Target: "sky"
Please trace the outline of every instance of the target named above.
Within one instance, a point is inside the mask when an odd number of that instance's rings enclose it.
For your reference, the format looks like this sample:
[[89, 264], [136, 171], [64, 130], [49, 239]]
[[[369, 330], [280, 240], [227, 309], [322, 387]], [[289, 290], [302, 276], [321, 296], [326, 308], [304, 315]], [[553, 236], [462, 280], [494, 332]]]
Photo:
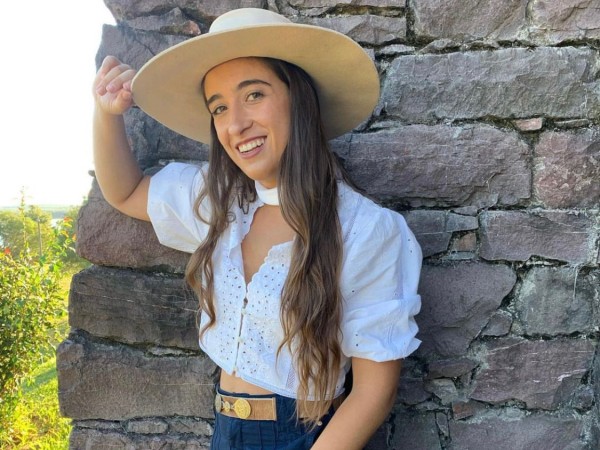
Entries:
[[27, 205], [80, 205], [89, 192], [92, 179], [87, 172], [92, 169], [91, 126], [93, 105], [91, 87], [95, 73], [95, 55], [100, 43], [102, 24], [115, 22], [102, 0], [62, 0], [55, 2], [44, 0], [34, 0], [27, 2], [6, 2], [2, 8], [3, 22], [0, 28], [0, 54], [3, 60], [0, 75], [2, 93], [0, 126], [2, 141], [0, 148], [0, 206], [19, 205], [21, 188], [25, 189]]

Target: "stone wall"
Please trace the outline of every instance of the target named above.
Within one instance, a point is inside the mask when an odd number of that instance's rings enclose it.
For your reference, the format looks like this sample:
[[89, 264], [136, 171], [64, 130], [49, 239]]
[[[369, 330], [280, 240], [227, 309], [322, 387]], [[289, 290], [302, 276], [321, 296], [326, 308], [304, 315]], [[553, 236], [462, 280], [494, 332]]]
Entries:
[[[382, 78], [382, 98], [372, 117], [351, 133], [333, 141], [335, 149], [359, 185], [384, 204], [404, 213], [426, 254], [421, 283], [423, 307], [418, 319], [423, 346], [406, 362], [393, 412], [369, 445], [369, 449], [536, 450], [600, 448], [600, 359], [598, 352], [600, 313], [599, 224], [600, 182], [600, 8], [597, 0], [268, 0], [105, 0], [119, 26], [105, 26], [97, 61], [112, 53], [137, 68], [164, 48], [205, 31], [217, 15], [239, 6], [276, 9], [297, 22], [326, 26], [345, 33], [363, 45], [375, 59]], [[96, 265], [73, 278], [70, 301], [71, 336], [58, 349], [60, 410], [74, 421], [71, 449], [207, 449], [212, 422], [211, 398], [216, 368], [196, 347], [196, 304], [181, 277], [188, 256], [159, 246], [149, 225], [123, 216], [108, 206], [95, 184], [79, 221], [79, 253]], [[134, 108], [125, 118], [132, 146], [142, 166], [151, 172], [169, 160], [205, 160], [206, 147], [177, 136]]]

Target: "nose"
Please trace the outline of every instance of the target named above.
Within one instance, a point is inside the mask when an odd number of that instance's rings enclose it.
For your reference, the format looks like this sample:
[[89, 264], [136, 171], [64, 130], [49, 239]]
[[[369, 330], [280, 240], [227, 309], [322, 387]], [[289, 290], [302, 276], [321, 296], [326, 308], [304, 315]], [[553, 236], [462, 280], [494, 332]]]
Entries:
[[228, 133], [232, 136], [237, 136], [242, 135], [244, 131], [252, 126], [252, 120], [247, 111], [241, 106], [236, 105], [232, 105], [230, 108], [229, 114]]

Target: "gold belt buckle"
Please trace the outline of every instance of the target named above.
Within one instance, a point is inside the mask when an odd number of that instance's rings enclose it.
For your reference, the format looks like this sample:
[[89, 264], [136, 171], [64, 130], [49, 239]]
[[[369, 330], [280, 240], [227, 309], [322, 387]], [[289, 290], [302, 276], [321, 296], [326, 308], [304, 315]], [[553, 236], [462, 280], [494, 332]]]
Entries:
[[246, 419], [250, 416], [251, 412], [251, 406], [249, 402], [243, 398], [239, 398], [232, 404], [227, 401], [223, 400], [222, 396], [218, 392], [215, 397], [215, 410], [218, 412], [222, 411], [229, 412], [233, 410], [238, 417], [242, 419]]
[[218, 392], [215, 397], [214, 405], [215, 407], [216, 412], [220, 412], [222, 409], [223, 404], [221, 395]]
[[234, 412], [235, 410], [236, 415], [242, 419], [246, 419], [250, 416], [251, 412], [251, 408], [250, 403], [246, 400], [242, 398], [238, 398], [235, 402], [233, 406]]

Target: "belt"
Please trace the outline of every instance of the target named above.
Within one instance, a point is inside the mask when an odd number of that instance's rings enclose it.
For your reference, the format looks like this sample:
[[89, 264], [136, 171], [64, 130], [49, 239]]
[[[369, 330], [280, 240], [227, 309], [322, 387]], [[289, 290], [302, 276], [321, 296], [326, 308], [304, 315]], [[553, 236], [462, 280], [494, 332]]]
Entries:
[[[248, 420], [260, 420], [277, 421], [276, 397], [259, 398], [239, 397], [217, 393], [214, 404], [216, 412], [226, 416], [236, 418]], [[344, 400], [346, 396], [342, 395], [334, 399], [334, 410], [338, 408]]]
[[216, 412], [226, 416], [249, 420], [266, 420], [273, 421], [277, 420], [276, 401], [275, 397], [261, 398], [251, 398], [230, 396], [217, 393], [215, 397], [215, 408]]

